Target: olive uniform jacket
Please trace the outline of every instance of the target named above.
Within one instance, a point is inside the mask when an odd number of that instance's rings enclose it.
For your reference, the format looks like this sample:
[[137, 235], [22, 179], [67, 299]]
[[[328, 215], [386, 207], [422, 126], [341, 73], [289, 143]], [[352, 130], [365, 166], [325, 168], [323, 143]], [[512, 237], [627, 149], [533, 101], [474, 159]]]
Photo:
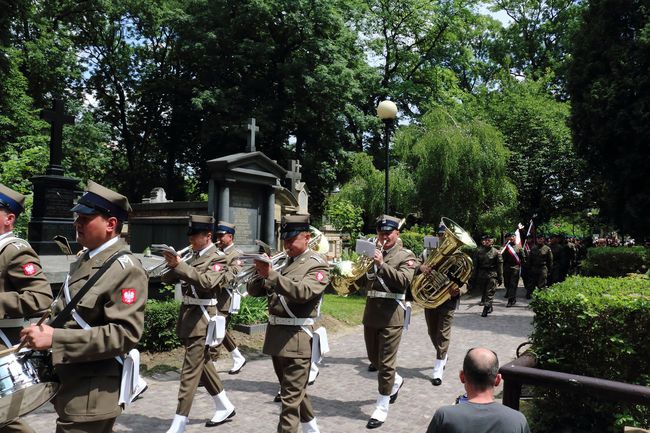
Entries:
[[[161, 277], [164, 283], [175, 283], [181, 281], [182, 296], [194, 297], [192, 285], [200, 299], [215, 299], [227, 284], [233, 280], [236, 274], [236, 269], [223, 264], [217, 252], [217, 247], [213, 244], [200, 255], [192, 258], [186, 262], [182, 262]], [[181, 339], [206, 336], [207, 332], [208, 321], [203, 314], [201, 306], [195, 305], [182, 304], [180, 308], [177, 330], [178, 335]], [[217, 305], [205, 307], [211, 317], [217, 314]]]
[[496, 248], [492, 247], [487, 248], [483, 246], [479, 246], [473, 258], [474, 268], [474, 279], [479, 278], [477, 279], [493, 278], [499, 281], [503, 281], [503, 258], [499, 251]]
[[554, 258], [552, 251], [548, 245], [543, 245], [540, 247], [536, 245], [530, 248], [530, 250], [526, 258], [526, 268], [530, 269], [531, 272], [536, 274], [545, 273], [552, 269]]
[[[235, 244], [231, 244], [222, 251], [218, 249], [218, 263], [222, 266], [227, 267], [235, 276], [241, 270], [242, 264], [239, 258], [241, 256], [242, 252], [233, 245]], [[228, 315], [232, 300], [230, 292], [226, 289], [232, 282], [235, 278], [234, 277], [228, 281], [224, 279], [221, 284], [223, 288], [219, 293], [217, 298], [218, 302], [217, 309], [224, 314]]]
[[517, 245], [511, 245], [518, 258], [519, 263], [511, 253], [507, 247], [502, 254], [504, 268], [509, 268], [514, 271], [518, 272], [521, 266], [525, 261], [526, 252], [521, 246]]
[[[325, 289], [329, 282], [329, 266], [326, 260], [319, 254], [308, 248], [304, 253], [292, 259], [288, 258], [283, 268], [279, 271], [271, 270], [269, 276], [265, 279], [257, 275], [248, 282], [247, 289], [249, 294], [256, 297], [267, 296], [269, 314], [276, 316], [287, 318], [292, 316], [283, 308], [280, 296], [284, 297], [290, 311], [298, 318], [318, 318], [320, 300]], [[291, 358], [311, 358], [311, 337], [298, 326], [268, 324], [263, 350], [267, 355]], [[306, 326], [312, 332], [313, 326]]]
[[[61, 383], [61, 387], [53, 402], [60, 419], [76, 422], [98, 421], [117, 417], [122, 412], [118, 402], [122, 368], [115, 357], [126, 353], [135, 347], [143, 334], [145, 305], [147, 300], [148, 278], [140, 262], [133, 254], [129, 253], [116, 260], [110, 267], [77, 303], [75, 311], [92, 328], [85, 330], [70, 316], [62, 326], [54, 330], [52, 346], [52, 360]], [[128, 250], [127, 244], [120, 240], [89, 259], [88, 251], [70, 266], [68, 283], [71, 299], [109, 258], [119, 251]], [[61, 293], [53, 309], [53, 316], [57, 315], [65, 306], [63, 293]]]
[[[0, 238], [0, 319], [15, 319], [30, 318], [48, 309], [52, 301], [52, 291], [43, 271], [39, 258], [32, 248], [25, 240], [15, 238], [10, 231]], [[2, 330], [14, 345], [19, 341], [19, 333], [23, 326], [11, 327], [2, 327]], [[6, 348], [5, 344], [0, 339], [0, 348]]]
[[[398, 293], [405, 294], [409, 288], [418, 264], [414, 253], [408, 249], [404, 248], [400, 240], [389, 250], [384, 251], [384, 264], [375, 272], [374, 263], [369, 273], [363, 275], [359, 280], [359, 286], [369, 290], [387, 292], [379, 278], [381, 278], [391, 293]], [[363, 320], [363, 324], [370, 327], [379, 328], [397, 326], [403, 326], [405, 312], [395, 299], [375, 298], [368, 297], [366, 301]]]

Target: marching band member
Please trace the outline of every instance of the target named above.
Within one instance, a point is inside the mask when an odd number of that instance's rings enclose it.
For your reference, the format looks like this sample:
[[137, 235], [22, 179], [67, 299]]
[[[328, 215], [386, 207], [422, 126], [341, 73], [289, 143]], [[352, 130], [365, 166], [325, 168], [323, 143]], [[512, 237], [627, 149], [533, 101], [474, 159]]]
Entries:
[[313, 324], [318, 312], [323, 292], [329, 281], [329, 265], [320, 255], [309, 248], [311, 238], [308, 215], [293, 215], [282, 218], [281, 235], [288, 257], [282, 270], [274, 271], [269, 261], [255, 261], [257, 275], [248, 282], [248, 293], [252, 296], [267, 296], [268, 300], [269, 320], [263, 348], [264, 353], [272, 356], [273, 366], [280, 383], [280, 393], [282, 407], [277, 433], [297, 433], [301, 423], [303, 433], [318, 433], [319, 431], [309, 397], [306, 392], [312, 356]]
[[383, 247], [375, 251], [373, 268], [359, 280], [359, 284], [367, 290], [367, 298], [363, 319], [365, 343], [369, 360], [378, 370], [378, 395], [375, 408], [367, 424], [367, 428], [373, 429], [381, 426], [386, 420], [390, 403], [394, 403], [403, 384], [404, 380], [396, 371], [398, 349], [404, 325], [407, 308], [405, 304], [405, 294], [409, 287], [417, 265], [416, 258], [410, 250], [403, 248], [399, 236], [400, 219], [383, 214], [377, 220], [377, 244]]
[[[242, 252], [235, 247], [233, 239], [235, 235], [236, 226], [226, 221], [218, 221], [216, 231], [216, 242], [218, 249], [219, 259], [219, 263], [228, 267], [236, 267], [237, 271], [241, 270], [241, 264], [240, 257]], [[229, 374], [238, 374], [246, 363], [246, 360], [239, 350], [235, 341], [229, 330], [226, 330], [226, 335], [223, 341], [223, 345], [231, 355], [233, 362], [233, 367], [229, 370]], [[229, 318], [233, 307], [238, 308], [238, 299], [240, 295], [234, 292], [235, 288], [228, 288], [224, 286], [218, 296], [218, 309], [221, 314]]]
[[216, 410], [214, 416], [204, 424], [208, 427], [220, 425], [235, 415], [235, 408], [228, 398], [209, 353], [210, 347], [220, 343], [214, 339], [213, 324], [221, 324], [225, 333], [225, 319], [221, 322], [217, 321], [217, 297], [224, 287], [234, 279], [237, 268], [225, 265], [212, 241], [212, 234], [214, 230], [214, 218], [210, 216], [191, 215], [187, 234], [194, 254], [186, 263], [177, 255], [167, 252], [162, 253], [171, 270], [162, 276], [164, 283], [174, 283], [180, 280], [182, 284], [183, 302], [180, 310], [177, 331], [185, 350], [185, 354], [181, 373], [176, 414], [167, 433], [180, 433], [184, 432], [196, 390], [201, 379], [209, 394], [213, 397]]
[[[25, 319], [43, 312], [48, 308], [52, 301], [52, 292], [49, 284], [43, 272], [39, 258], [30, 245], [25, 241], [14, 236], [13, 231], [16, 220], [24, 210], [25, 196], [0, 183], [0, 319], [0, 349], [5, 349], [18, 343], [20, 331], [26, 323]], [[0, 432], [34, 432], [24, 421], [17, 419], [0, 428]]]
[[[65, 307], [83, 289], [90, 288], [76, 304], [70, 314], [61, 317], [61, 325], [54, 328], [48, 325], [32, 326], [21, 330], [21, 336], [28, 347], [39, 350], [51, 349], [53, 364], [60, 380], [60, 389], [52, 401], [58, 415], [56, 433], [83, 432], [94, 433], [111, 432], [116, 418], [122, 411], [120, 404], [121, 356], [135, 348], [143, 333], [148, 281], [147, 276], [138, 259], [127, 250], [127, 246], [120, 238], [120, 232], [131, 208], [127, 198], [90, 180], [85, 192], [72, 209], [76, 214], [74, 225], [78, 243], [87, 249], [71, 267], [60, 296], [53, 308], [54, 324]], [[101, 274], [91, 287], [86, 282]]]

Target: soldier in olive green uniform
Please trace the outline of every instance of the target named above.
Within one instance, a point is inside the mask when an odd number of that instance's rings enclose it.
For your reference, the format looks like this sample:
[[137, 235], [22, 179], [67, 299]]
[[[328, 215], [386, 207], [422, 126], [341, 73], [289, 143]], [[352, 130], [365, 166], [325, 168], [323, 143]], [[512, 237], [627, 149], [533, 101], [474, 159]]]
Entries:
[[209, 354], [210, 346], [217, 342], [207, 341], [210, 321], [217, 315], [218, 296], [234, 278], [239, 268], [235, 266], [228, 266], [218, 252], [212, 241], [212, 234], [214, 230], [214, 218], [210, 216], [190, 215], [188, 234], [193, 253], [192, 257], [185, 263], [178, 255], [163, 253], [170, 270], [163, 277], [164, 283], [177, 283], [180, 279], [183, 298], [177, 325], [177, 332], [185, 349], [185, 354], [181, 374], [176, 415], [167, 433], [180, 433], [184, 432], [196, 390], [201, 379], [209, 394], [213, 397], [216, 411], [212, 419], [206, 422], [207, 427], [219, 425], [235, 415], [235, 408], [228, 398]]
[[417, 260], [414, 254], [399, 243], [399, 219], [388, 215], [382, 215], [377, 220], [377, 244], [381, 249], [375, 250], [374, 263], [369, 272], [359, 279], [359, 286], [367, 289], [367, 298], [363, 319], [365, 343], [369, 360], [378, 370], [378, 395], [375, 408], [366, 428], [376, 428], [382, 425], [386, 420], [390, 403], [394, 402], [403, 383], [403, 378], [396, 372], [397, 354], [404, 324], [407, 307], [405, 303], [405, 294], [409, 287], [417, 265]]
[[311, 238], [308, 215], [293, 215], [282, 218], [281, 235], [288, 258], [280, 270], [273, 270], [269, 262], [255, 261], [256, 274], [247, 284], [248, 293], [252, 296], [259, 297], [266, 296], [268, 301], [269, 320], [263, 350], [265, 354], [272, 356], [274, 370], [280, 383], [280, 393], [282, 404], [280, 419], [277, 429], [278, 433], [297, 433], [302, 422], [303, 433], [318, 433], [319, 431], [309, 397], [306, 392], [312, 356], [312, 340], [314, 320], [319, 316], [319, 307], [323, 293], [329, 282], [329, 265], [323, 257], [309, 248]]
[[[225, 221], [219, 221], [217, 225], [216, 232], [217, 241], [216, 244], [218, 248], [217, 253], [219, 257], [218, 263], [224, 266], [234, 269], [238, 272], [241, 270], [242, 264], [239, 258], [242, 252], [235, 247], [233, 240], [237, 226]], [[228, 374], [238, 374], [246, 363], [246, 360], [239, 350], [235, 341], [230, 331], [226, 330], [226, 335], [223, 341], [223, 345], [231, 355], [233, 362], [233, 366]], [[234, 298], [239, 296], [234, 287], [224, 286], [218, 296], [218, 303], [217, 307], [220, 313], [229, 319], [232, 312]]]
[[[14, 236], [13, 231], [15, 222], [24, 209], [25, 196], [5, 186], [0, 183], [0, 349], [5, 349], [19, 343], [19, 333], [25, 324], [30, 323], [24, 320], [41, 314], [49, 307], [52, 301], [52, 292], [49, 284], [43, 272], [38, 256], [27, 242]], [[34, 432], [23, 420], [15, 420], [0, 428], [0, 432]]]
[[549, 267], [549, 272], [547, 284], [548, 286], [562, 281], [562, 264], [565, 259], [565, 252], [563, 246], [561, 242], [562, 235], [558, 234], [552, 234], [549, 244], [549, 247], [552, 253], [553, 259], [552, 266]]
[[497, 286], [503, 283], [503, 258], [497, 249], [493, 247], [493, 238], [485, 233], [481, 238], [482, 245], [478, 248], [473, 259], [474, 267], [474, 274], [473, 279], [476, 285], [482, 293], [482, 299], [481, 303], [484, 307], [481, 317], [485, 317], [494, 310], [492, 304]]
[[[441, 385], [448, 352], [453, 321], [455, 311], [458, 307], [460, 299], [460, 290], [458, 289], [453, 292], [450, 291], [451, 298], [436, 308], [425, 308], [424, 313], [429, 336], [436, 351], [436, 357], [433, 368], [431, 381], [434, 386]], [[433, 254], [434, 250], [425, 249], [422, 254], [419, 267], [416, 270], [416, 274], [430, 272], [430, 268], [425, 264], [428, 257]], [[443, 242], [446, 227], [442, 224], [438, 229], [438, 238], [440, 243]]]
[[[147, 298], [148, 278], [139, 260], [129, 252], [112, 263], [108, 269], [78, 302], [73, 313], [59, 329], [44, 325], [25, 328], [21, 334], [28, 347], [41, 350], [51, 348], [53, 364], [60, 380], [60, 388], [52, 403], [58, 415], [56, 432], [83, 432], [94, 433], [111, 432], [116, 418], [123, 411], [119, 403], [122, 366], [118, 359], [136, 346], [142, 335], [144, 326], [144, 311]], [[127, 198], [89, 180], [86, 191], [71, 210], [77, 214], [74, 224], [78, 243], [87, 249], [72, 266], [52, 312], [55, 317], [94, 274], [115, 254], [129, 249], [120, 238], [121, 227], [131, 209]]]
[[516, 301], [517, 288], [519, 283], [521, 265], [524, 259], [524, 249], [515, 243], [515, 233], [506, 233], [506, 244], [502, 253], [503, 262], [504, 284], [506, 291], [506, 297], [508, 300], [506, 307], [511, 307], [515, 305]]
[[552, 252], [549, 246], [545, 245], [545, 236], [542, 234], [537, 234], [536, 245], [532, 247], [528, 255], [527, 261], [530, 267], [531, 279], [531, 291], [527, 293], [526, 298], [530, 299], [534, 290], [546, 287], [547, 283], [547, 278], [549, 269], [552, 269], [554, 257]]
[[528, 234], [525, 241], [524, 252], [521, 271], [523, 281], [526, 292], [526, 298], [530, 300], [529, 294], [532, 293], [533, 282], [532, 273], [532, 269], [530, 263], [530, 253], [531, 249], [535, 246], [535, 238], [533, 234]]

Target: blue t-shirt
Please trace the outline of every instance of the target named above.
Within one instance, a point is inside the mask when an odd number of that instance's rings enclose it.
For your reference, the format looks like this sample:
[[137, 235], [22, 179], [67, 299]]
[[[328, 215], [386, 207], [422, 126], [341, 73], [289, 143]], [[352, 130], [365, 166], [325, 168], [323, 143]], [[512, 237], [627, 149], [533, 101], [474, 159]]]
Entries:
[[426, 433], [530, 433], [526, 418], [523, 414], [499, 403], [495, 402], [483, 404], [469, 402], [462, 404], [441, 407], [435, 413]]

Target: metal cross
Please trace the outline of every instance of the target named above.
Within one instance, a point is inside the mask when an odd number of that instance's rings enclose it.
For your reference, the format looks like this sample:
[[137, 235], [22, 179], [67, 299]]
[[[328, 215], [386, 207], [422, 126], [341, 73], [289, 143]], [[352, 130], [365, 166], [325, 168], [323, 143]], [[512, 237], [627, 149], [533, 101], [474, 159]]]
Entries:
[[301, 174], [300, 169], [302, 166], [299, 160], [290, 160], [291, 168], [287, 173], [285, 178], [290, 179], [291, 183], [291, 192], [295, 193], [296, 184], [301, 178]]
[[74, 116], [65, 114], [65, 108], [62, 101], [55, 99], [53, 102], [53, 110], [43, 110], [40, 117], [51, 124], [50, 155], [50, 163], [46, 174], [55, 175], [63, 175], [63, 169], [61, 164], [63, 156], [62, 153], [62, 142], [63, 126], [66, 124], [75, 124]]

